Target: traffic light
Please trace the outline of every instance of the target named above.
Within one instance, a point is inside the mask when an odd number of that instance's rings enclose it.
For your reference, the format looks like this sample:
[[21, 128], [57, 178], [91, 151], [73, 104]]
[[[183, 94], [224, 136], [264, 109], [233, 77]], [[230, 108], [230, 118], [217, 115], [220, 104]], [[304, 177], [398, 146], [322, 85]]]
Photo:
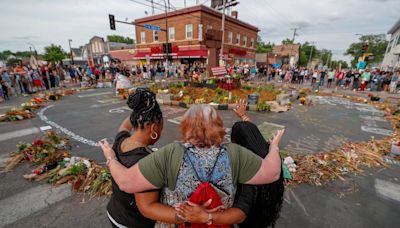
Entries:
[[110, 28], [112, 30], [116, 30], [115, 22], [115, 18], [114, 15], [109, 14], [109, 18]]
[[171, 54], [172, 52], [172, 44], [170, 43], [168, 43], [168, 47], [167, 49], [167, 44], [165, 43], [163, 43], [163, 54], [166, 54], [168, 49], [168, 53]]
[[368, 43], [363, 43], [361, 53], [363, 54], [367, 52], [368, 50]]

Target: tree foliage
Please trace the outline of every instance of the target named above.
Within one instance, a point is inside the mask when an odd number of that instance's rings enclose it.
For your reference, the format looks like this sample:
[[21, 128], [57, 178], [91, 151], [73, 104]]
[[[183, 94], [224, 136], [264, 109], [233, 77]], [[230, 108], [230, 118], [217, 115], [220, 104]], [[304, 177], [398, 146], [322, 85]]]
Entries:
[[59, 63], [64, 59], [67, 57], [66, 52], [62, 49], [60, 45], [51, 44], [51, 45], [44, 48], [44, 54], [43, 58], [47, 61], [53, 63]]
[[282, 39], [282, 44], [285, 45], [290, 44], [294, 44], [293, 40], [291, 39], [287, 38], [283, 40]]
[[[312, 61], [313, 60], [319, 58], [320, 54], [320, 52], [314, 44], [307, 42], [305, 42], [305, 43], [301, 45], [298, 65], [300, 66], [304, 66], [304, 67], [308, 65], [310, 60]], [[311, 60], [310, 58], [311, 56]]]
[[31, 54], [31, 52], [29, 51], [21, 51], [13, 52], [9, 50], [5, 50], [5, 51], [0, 52], [0, 60], [7, 60], [10, 56], [14, 56], [16, 58], [29, 58]]
[[129, 37], [125, 37], [117, 35], [109, 35], [108, 34], [107, 39], [110, 42], [123, 43], [130, 44], [134, 44], [135, 42], [135, 40]]
[[359, 57], [363, 56], [362, 55], [362, 47], [364, 43], [368, 43], [368, 48], [367, 53], [369, 53], [373, 54], [374, 58], [368, 62], [373, 63], [378, 63], [382, 61], [386, 50], [387, 45], [388, 47], [388, 42], [386, 39], [386, 35], [384, 34], [378, 34], [376, 35], [372, 34], [370, 35], [364, 35], [360, 37], [358, 42], [354, 43], [351, 44], [347, 50], [346, 49], [345, 55], [349, 55], [353, 57], [353, 61], [352, 59], [351, 64], [354, 68], [355, 67], [358, 61]]

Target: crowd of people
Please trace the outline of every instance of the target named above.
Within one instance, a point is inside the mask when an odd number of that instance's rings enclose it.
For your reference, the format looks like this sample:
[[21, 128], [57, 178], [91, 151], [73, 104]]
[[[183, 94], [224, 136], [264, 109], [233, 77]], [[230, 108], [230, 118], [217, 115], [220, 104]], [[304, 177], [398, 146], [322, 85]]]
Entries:
[[392, 93], [397, 93], [400, 74], [400, 69], [396, 71], [386, 71], [378, 69], [379, 68], [373, 70], [367, 69], [363, 70], [351, 69], [344, 70], [328, 69], [311, 70], [303, 67], [304, 68], [297, 68], [290, 70], [274, 69], [274, 68], [266, 70], [260, 70], [259, 76], [263, 77], [268, 81], [277, 81], [296, 84], [306, 84], [308, 83], [312, 85], [325, 86], [328, 88], [333, 88], [350, 89], [356, 91], [384, 91]]

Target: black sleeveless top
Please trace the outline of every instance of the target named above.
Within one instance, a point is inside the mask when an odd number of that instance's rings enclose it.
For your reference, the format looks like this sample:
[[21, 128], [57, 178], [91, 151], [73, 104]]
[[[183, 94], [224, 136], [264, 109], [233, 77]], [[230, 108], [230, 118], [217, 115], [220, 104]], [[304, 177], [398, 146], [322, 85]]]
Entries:
[[[109, 202], [107, 206], [107, 211], [116, 222], [120, 224], [128, 227], [143, 228], [153, 228], [155, 224], [155, 221], [148, 219], [141, 214], [137, 206], [135, 201], [134, 194], [129, 194], [120, 190], [118, 186], [112, 178], [112, 189], [113, 193]], [[113, 149], [119, 162], [123, 165], [128, 168], [136, 164], [140, 160], [150, 154], [144, 147], [137, 148], [128, 152], [122, 153], [120, 148], [122, 141], [131, 136], [131, 134], [127, 131], [122, 131], [117, 134], [114, 142]]]

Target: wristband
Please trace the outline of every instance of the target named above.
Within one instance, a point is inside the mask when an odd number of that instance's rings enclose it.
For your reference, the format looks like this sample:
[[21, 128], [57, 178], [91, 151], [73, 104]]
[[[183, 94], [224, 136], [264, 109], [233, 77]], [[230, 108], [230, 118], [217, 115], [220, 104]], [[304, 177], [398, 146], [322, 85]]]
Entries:
[[208, 218], [206, 222], [206, 226], [207, 225], [209, 226], [213, 224], [213, 217], [211, 213], [208, 213]]
[[111, 157], [108, 157], [106, 161], [106, 166], [108, 166], [110, 164], [111, 160], [117, 160], [115, 156]]

